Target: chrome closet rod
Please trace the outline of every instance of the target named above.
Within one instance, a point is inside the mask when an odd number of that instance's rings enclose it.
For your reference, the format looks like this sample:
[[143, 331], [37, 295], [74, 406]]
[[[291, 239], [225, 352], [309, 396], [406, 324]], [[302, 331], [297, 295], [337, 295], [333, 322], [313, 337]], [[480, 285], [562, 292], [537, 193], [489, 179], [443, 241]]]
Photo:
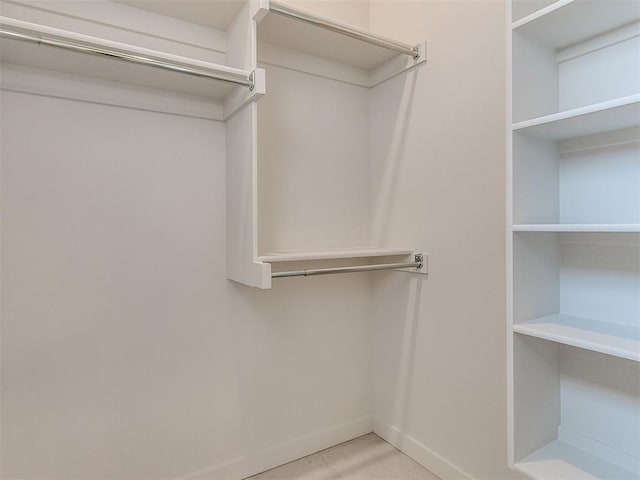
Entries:
[[272, 273], [272, 278], [294, 277], [303, 276], [310, 276], [332, 274], [350, 273], [371, 271], [396, 269], [405, 268], [415, 268], [419, 269], [423, 267], [423, 256], [420, 254], [415, 254], [415, 262], [367, 265], [343, 267], [316, 269], [309, 269], [303, 270], [278, 272]]
[[403, 54], [416, 58], [420, 57], [420, 50], [419, 46], [413, 46], [403, 43], [380, 37], [367, 32], [332, 21], [328, 19], [319, 18], [314, 15], [309, 14], [274, 0], [270, 0], [269, 5], [269, 11], [281, 15], [323, 28], [328, 30], [378, 46]]
[[248, 76], [226, 72], [210, 72], [205, 70], [164, 61], [140, 55], [135, 55], [109, 49], [50, 38], [45, 36], [32, 35], [0, 28], [0, 37], [2, 37], [65, 49], [90, 54], [104, 56], [172, 71], [205, 78], [213, 79], [245, 86], [253, 89], [254, 85], [253, 72]]

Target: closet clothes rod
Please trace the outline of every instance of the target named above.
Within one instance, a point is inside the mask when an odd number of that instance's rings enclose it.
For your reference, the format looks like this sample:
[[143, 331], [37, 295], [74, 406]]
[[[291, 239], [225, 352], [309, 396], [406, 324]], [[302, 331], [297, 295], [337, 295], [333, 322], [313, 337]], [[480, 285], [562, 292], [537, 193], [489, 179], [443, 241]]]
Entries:
[[284, 16], [310, 24], [328, 30], [371, 44], [394, 51], [399, 53], [408, 55], [415, 59], [419, 58], [421, 54], [419, 45], [414, 46], [375, 35], [365, 31], [325, 18], [320, 17], [303, 11], [277, 1], [270, 0], [269, 5], [269, 11]]
[[111, 57], [116, 59], [163, 69], [195, 76], [227, 82], [248, 87], [252, 91], [254, 87], [254, 75], [252, 71], [248, 76], [229, 72], [223, 72], [209, 71], [140, 55], [130, 54], [115, 50], [100, 47], [88, 44], [84, 44], [51, 38], [46, 36], [34, 35], [2, 28], [0, 31], [0, 37], [17, 40], [95, 55]]
[[367, 265], [343, 267], [316, 269], [309, 269], [303, 270], [278, 272], [272, 273], [272, 278], [296, 277], [303, 276], [309, 276], [333, 274], [350, 273], [384, 270], [388, 270], [406, 268], [412, 268], [421, 269], [423, 266], [424, 258], [422, 254], [415, 254], [413, 262], [382, 264]]

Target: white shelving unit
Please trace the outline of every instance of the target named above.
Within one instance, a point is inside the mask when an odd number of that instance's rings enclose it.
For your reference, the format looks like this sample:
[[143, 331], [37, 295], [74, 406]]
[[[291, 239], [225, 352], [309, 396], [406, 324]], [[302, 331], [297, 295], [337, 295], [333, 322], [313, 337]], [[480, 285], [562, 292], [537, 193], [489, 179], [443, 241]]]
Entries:
[[521, 18], [514, 18], [510, 28], [512, 39], [512, 125], [508, 133], [512, 151], [509, 161], [508, 295], [509, 447], [509, 465], [535, 479], [640, 479], [640, 245], [640, 3], [623, 1], [559, 0]]
[[[407, 44], [276, 1], [249, 0], [224, 7], [225, 19], [209, 19], [224, 32], [226, 47], [223, 64], [188, 57], [8, 17], [0, 17], [0, 59], [3, 63], [2, 87], [6, 90], [35, 92], [52, 97], [72, 97], [100, 103], [108, 89], [108, 103], [171, 113], [178, 109], [181, 113], [226, 122], [227, 178], [227, 278], [254, 287], [271, 288], [272, 264], [316, 262], [340, 260], [357, 264], [368, 258], [383, 258], [381, 266], [413, 263], [422, 274], [426, 272], [411, 250], [376, 245], [363, 233], [368, 230], [368, 158], [368, 89], [426, 62], [425, 43]], [[211, 5], [190, 5], [183, 9], [131, 0], [124, 3], [193, 21], [211, 13]], [[303, 161], [320, 166], [319, 175], [303, 184], [303, 197], [296, 196], [295, 165]], [[258, 102], [266, 93], [265, 70], [258, 66], [258, 32], [261, 47], [272, 62], [264, 62], [269, 70], [285, 65], [281, 73], [271, 72], [273, 98], [258, 107]], [[336, 87], [330, 79], [337, 73], [355, 79], [354, 85]], [[340, 160], [332, 178], [321, 172], [332, 160]], [[269, 192], [269, 178], [284, 180], [286, 184]], [[283, 162], [279, 166], [266, 161], [276, 155]], [[87, 77], [100, 84], [101, 90], [87, 85]], [[312, 231], [316, 240], [313, 244], [302, 237]], [[312, 74], [314, 79], [300, 79], [300, 71]], [[338, 112], [329, 102], [337, 102], [343, 108]], [[309, 142], [292, 142], [291, 138], [307, 138]], [[313, 216], [302, 209], [306, 201]], [[323, 95], [330, 101], [318, 103]]]
[[[231, 126], [240, 121], [252, 125], [256, 134], [250, 151], [233, 155], [235, 162], [228, 164], [228, 250], [228, 278], [243, 284], [265, 289], [272, 288], [272, 275], [316, 269], [412, 263], [421, 249], [408, 249], [376, 244], [369, 235], [369, 139], [368, 120], [369, 90], [385, 80], [423, 65], [426, 60], [425, 44], [400, 42], [278, 1], [260, 2], [252, 14], [257, 40], [257, 61], [267, 72], [269, 93], [246, 118], [232, 119]], [[423, 268], [413, 270], [417, 273], [426, 273], [426, 261]]]

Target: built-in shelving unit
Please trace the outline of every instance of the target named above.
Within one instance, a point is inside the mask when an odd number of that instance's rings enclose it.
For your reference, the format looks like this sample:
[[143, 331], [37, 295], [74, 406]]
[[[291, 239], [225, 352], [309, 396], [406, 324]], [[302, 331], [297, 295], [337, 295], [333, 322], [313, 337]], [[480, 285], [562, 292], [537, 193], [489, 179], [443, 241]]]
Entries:
[[273, 278], [327, 274], [327, 268], [336, 273], [390, 269], [426, 273], [426, 259], [415, 255], [424, 252], [415, 246], [410, 249], [379, 244], [370, 238], [369, 159], [369, 89], [401, 73], [414, 70], [426, 62], [426, 48], [424, 42], [409, 43], [385, 37], [358, 27], [274, 0], [261, 2], [253, 13], [257, 39], [257, 60], [267, 70], [269, 93], [255, 108], [255, 112], [231, 120], [232, 127], [239, 122], [254, 125], [257, 136], [251, 149], [234, 156], [236, 160], [228, 165], [228, 222], [228, 278], [257, 288], [271, 288]]
[[640, 277], [640, 3], [623, 1], [560, 0], [514, 21], [509, 27], [512, 39], [512, 124], [508, 134], [511, 142], [508, 239], [509, 289], [509, 465], [536, 480], [640, 479]]
[[[399, 264], [425, 273], [427, 263], [416, 259], [413, 249], [377, 247], [366, 235], [369, 207], [366, 195], [368, 176], [361, 173], [368, 168], [363, 152], [367, 152], [368, 96], [366, 90], [426, 62], [425, 43], [405, 43], [277, 1], [248, 1], [223, 7], [226, 19], [201, 19], [221, 31], [224, 53], [184, 44], [171, 47], [225, 59], [221, 64], [132, 44], [14, 18], [0, 17], [0, 59], [3, 63], [2, 87], [9, 90], [34, 92], [53, 97], [60, 96], [174, 113], [226, 121], [227, 183], [227, 278], [253, 287], [271, 288], [272, 264], [311, 262], [317, 271], [321, 261], [344, 261], [345, 267], [358, 266], [367, 258], [389, 257], [379, 265], [383, 270]], [[268, 170], [273, 178], [288, 179], [294, 165], [317, 158], [317, 166], [338, 155], [344, 156], [340, 168], [344, 175], [358, 172], [347, 189], [332, 193], [337, 181], [322, 182], [321, 176], [305, 184], [305, 198], [314, 198], [311, 210], [319, 210], [329, 196], [339, 203], [339, 209], [298, 216], [299, 221], [284, 212], [269, 208], [278, 201], [257, 193], [269, 190], [264, 181]], [[294, 60], [313, 70], [346, 71], [358, 80], [352, 85], [336, 88], [328, 79], [332, 73], [318, 75], [312, 82], [293, 78], [305, 69], [298, 64], [282, 77], [270, 72], [273, 83], [271, 98], [259, 109], [258, 102], [266, 93], [266, 71], [258, 67], [258, 44], [271, 46], [271, 56], [280, 64]], [[151, 5], [135, 0], [122, 1], [131, 5], [194, 22], [211, 12], [211, 5]], [[267, 159], [275, 154], [273, 145], [261, 139], [281, 137], [278, 146], [292, 147], [287, 138], [316, 138], [320, 143], [302, 142], [289, 149], [276, 152], [284, 164], [279, 166], [267, 165]], [[304, 203], [287, 186], [270, 196], [283, 194], [280, 205], [295, 207]], [[344, 98], [342, 113], [317, 99], [325, 94], [329, 100]], [[295, 240], [310, 230], [307, 220], [315, 227], [314, 242]], [[342, 211], [349, 212], [350, 224], [331, 223]], [[322, 159], [321, 146], [340, 146], [340, 152], [331, 151]], [[269, 213], [274, 224], [267, 242], [265, 232]], [[101, 84], [100, 94], [87, 84], [86, 77]], [[280, 118], [287, 133], [280, 136], [274, 117]], [[358, 130], [358, 135], [337, 138], [348, 129]], [[260, 121], [259, 111], [268, 111], [270, 121]], [[48, 86], [51, 77], [59, 87], [55, 92]], [[356, 96], [347, 89], [363, 88]], [[359, 123], [349, 122], [346, 110]]]

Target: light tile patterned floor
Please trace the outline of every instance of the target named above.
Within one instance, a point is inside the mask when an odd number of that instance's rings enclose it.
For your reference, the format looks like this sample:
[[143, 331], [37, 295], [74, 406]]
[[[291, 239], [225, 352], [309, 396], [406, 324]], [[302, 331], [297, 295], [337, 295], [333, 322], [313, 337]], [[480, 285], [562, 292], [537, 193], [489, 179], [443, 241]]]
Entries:
[[374, 434], [372, 433], [262, 473], [246, 480], [333, 480], [337, 479], [360, 480], [440, 480], [435, 475]]

